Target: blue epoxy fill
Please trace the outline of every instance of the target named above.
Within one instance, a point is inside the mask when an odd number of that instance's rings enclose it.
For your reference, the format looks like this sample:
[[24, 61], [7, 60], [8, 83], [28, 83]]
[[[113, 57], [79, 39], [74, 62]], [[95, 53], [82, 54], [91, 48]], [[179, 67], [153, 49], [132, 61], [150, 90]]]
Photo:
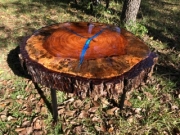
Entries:
[[79, 66], [81, 66], [82, 62], [83, 62], [84, 58], [86, 52], [89, 47], [90, 42], [104, 31], [104, 29], [101, 30], [97, 33], [91, 37], [87, 39], [89, 40], [86, 41], [81, 53], [80, 58]]
[[[79, 67], [82, 65], [84, 58], [86, 52], [89, 47], [91, 41], [99, 35], [106, 29], [110, 27], [108, 27], [102, 29], [101, 30], [91, 37], [87, 39], [81, 52], [80, 58]], [[67, 28], [65, 29], [72, 33], [78, 36], [83, 38], [87, 38], [88, 37], [82, 36], [82, 35], [77, 33], [74, 31]], [[121, 33], [121, 29], [119, 27], [115, 27], [112, 29], [110, 28], [110, 30], [116, 31], [116, 32], [120, 34]], [[91, 34], [92, 30], [94, 27], [94, 25], [93, 24], [89, 24], [88, 31], [89, 34]]]

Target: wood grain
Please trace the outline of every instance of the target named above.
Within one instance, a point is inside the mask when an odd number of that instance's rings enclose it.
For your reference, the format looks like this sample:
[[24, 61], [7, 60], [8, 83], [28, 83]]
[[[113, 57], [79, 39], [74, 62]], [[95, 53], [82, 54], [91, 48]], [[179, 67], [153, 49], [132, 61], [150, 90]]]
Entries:
[[[115, 76], [119, 76], [128, 71], [139, 62], [144, 59], [148, 57], [150, 51], [147, 45], [146, 45], [139, 39], [129, 32], [123, 29], [119, 33], [115, 31], [115, 26], [108, 25], [104, 24], [94, 23], [94, 27], [90, 34], [88, 31], [88, 23], [64, 23], [50, 26], [43, 28], [39, 30], [34, 34], [26, 41], [26, 45], [24, 50], [31, 59], [42, 65], [46, 68], [56, 72], [69, 74], [86, 78], [110, 78]], [[87, 39], [91, 37], [104, 28], [103, 32], [91, 41], [87, 50], [84, 56], [84, 60], [80, 68], [79, 66], [80, 56], [85, 43]]]
[[[100, 96], [112, 99], [118, 102], [120, 95], [130, 90], [139, 86], [147, 80], [151, 75], [155, 64], [157, 60], [157, 56], [149, 50], [148, 46], [143, 41], [136, 37], [131, 33], [123, 29], [117, 31], [117, 27], [110, 25], [97, 23], [93, 23], [94, 27], [91, 31], [89, 28], [90, 23], [82, 22], [75, 23], [61, 23], [47, 26], [38, 30], [29, 37], [24, 40], [20, 47], [20, 52], [22, 56], [21, 61], [25, 63], [28, 72], [32, 77], [33, 81], [54, 89], [57, 89], [65, 92], [72, 93], [82, 98], [89, 97], [96, 99]], [[86, 41], [103, 29], [103, 32], [96, 37], [91, 41], [85, 54], [83, 63], [79, 66], [80, 58], [81, 53]]]

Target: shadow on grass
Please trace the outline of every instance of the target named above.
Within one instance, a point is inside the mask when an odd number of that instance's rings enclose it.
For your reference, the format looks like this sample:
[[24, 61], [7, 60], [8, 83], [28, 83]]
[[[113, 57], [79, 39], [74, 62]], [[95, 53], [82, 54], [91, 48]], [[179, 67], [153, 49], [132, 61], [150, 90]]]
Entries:
[[26, 73], [28, 72], [25, 72], [25, 71], [21, 65], [20, 58], [19, 60], [20, 49], [18, 45], [16, 48], [11, 50], [8, 55], [7, 60], [7, 62], [9, 66], [15, 75], [19, 76], [24, 78], [31, 79], [31, 76]]
[[157, 74], [164, 77], [172, 82], [176, 84], [176, 88], [179, 88], [180, 86], [180, 77], [179, 79], [180, 73], [180, 68], [179, 70], [178, 65], [175, 65], [171, 63], [168, 57], [168, 55], [158, 52], [159, 60], [158, 64], [156, 65], [155, 69], [158, 69], [154, 72]]
[[180, 62], [180, 59], [176, 58], [176, 61], [171, 59], [172, 55], [175, 55], [172, 53], [176, 53], [178, 57], [178, 51], [180, 51], [180, 39], [178, 35], [179, 35], [180, 28], [178, 24], [180, 19], [180, 10], [175, 10], [180, 7], [180, 4], [177, 2], [172, 0], [167, 2], [165, 2], [162, 0], [156, 0], [158, 1], [152, 0], [154, 1], [142, 1], [141, 7], [142, 13], [143, 11], [144, 16], [146, 16], [148, 21], [144, 24], [147, 28], [149, 32], [148, 34], [156, 40], [158, 40], [162, 42], [164, 44], [168, 46], [164, 48], [167, 50], [175, 50], [173, 51], [169, 51], [168, 55], [167, 53], [162, 53], [158, 50], [157, 50], [159, 58], [155, 73], [168, 80], [176, 84], [176, 88], [174, 88], [174, 92], [175, 91], [180, 88], [180, 78], [179, 80], [180, 72], [180, 64], [177, 63]]
[[179, 34], [180, 28], [178, 24], [180, 23], [180, 10], [172, 10], [180, 7], [180, 3], [179, 5], [176, 1], [173, 1], [165, 2], [161, 0], [156, 0], [158, 1], [147, 1], [142, 2], [141, 9], [145, 17], [146, 15], [148, 19], [148, 22], [144, 25], [148, 28], [150, 37], [151, 36], [154, 37], [155, 41], [157, 38], [158, 40], [164, 42], [162, 43], [167, 43], [169, 49], [170, 48], [174, 48], [178, 51], [180, 51], [180, 45], [179, 47], [180, 41]]
[[[21, 63], [21, 62], [19, 58], [20, 50], [19, 46], [9, 52], [7, 59], [8, 64], [11, 69], [15, 75], [25, 78], [30, 79], [31, 81], [31, 76], [30, 76], [25, 68], [25, 64], [22, 68]], [[37, 83], [33, 82], [33, 83], [35, 87], [35, 88], [40, 96], [42, 98], [50, 113], [53, 115], [52, 105], [47, 99], [44, 93], [38, 85]]]
[[[21, 65], [21, 62], [19, 58], [20, 51], [20, 47], [19, 46], [17, 47], [16, 48], [11, 50], [8, 55], [7, 60], [7, 62], [9, 66], [15, 75], [28, 79], [32, 80], [31, 79], [31, 77], [28, 73], [24, 64], [23, 68]], [[48, 109], [51, 113], [53, 115], [52, 107], [50, 102], [49, 102], [44, 94], [44, 93], [38, 85], [37, 83], [33, 83], [35, 87], [35, 88], [43, 100], [46, 105]]]

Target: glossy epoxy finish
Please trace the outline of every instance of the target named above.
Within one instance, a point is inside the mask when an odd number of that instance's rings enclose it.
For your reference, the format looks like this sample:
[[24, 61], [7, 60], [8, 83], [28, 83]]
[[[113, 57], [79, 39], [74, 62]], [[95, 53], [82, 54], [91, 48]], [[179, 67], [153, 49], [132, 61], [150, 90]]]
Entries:
[[[123, 29], [120, 30], [119, 28], [110, 25], [97, 23], [92, 23], [80, 22], [78, 23], [62, 23], [49, 26], [42, 28], [36, 32], [30, 37], [27, 40], [23, 45], [24, 49], [22, 49], [29, 59], [36, 63], [41, 65], [45, 68], [52, 71], [56, 72], [85, 78], [106, 79], [120, 76], [127, 72], [131, 69], [137, 64], [148, 57], [150, 53], [150, 51], [147, 45], [131, 33]], [[88, 47], [85, 52], [83, 62], [79, 67], [80, 57], [84, 47], [87, 40], [100, 31], [102, 31], [100, 34], [91, 40]]]

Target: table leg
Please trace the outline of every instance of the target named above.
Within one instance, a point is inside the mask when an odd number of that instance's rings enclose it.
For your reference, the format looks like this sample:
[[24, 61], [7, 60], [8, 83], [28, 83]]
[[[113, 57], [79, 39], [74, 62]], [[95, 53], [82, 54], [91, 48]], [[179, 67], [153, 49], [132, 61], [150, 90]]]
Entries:
[[128, 80], [126, 79], [124, 79], [124, 84], [123, 93], [122, 93], [120, 102], [119, 107], [121, 111], [123, 109], [126, 96], [126, 92], [128, 91]]
[[56, 90], [55, 89], [51, 89], [51, 93], [52, 105], [53, 118], [55, 123], [57, 122], [58, 118], [58, 114], [57, 105], [57, 101]]
[[121, 111], [123, 109], [126, 96], [126, 91], [122, 91], [124, 92], [122, 93], [120, 102], [119, 107]]

